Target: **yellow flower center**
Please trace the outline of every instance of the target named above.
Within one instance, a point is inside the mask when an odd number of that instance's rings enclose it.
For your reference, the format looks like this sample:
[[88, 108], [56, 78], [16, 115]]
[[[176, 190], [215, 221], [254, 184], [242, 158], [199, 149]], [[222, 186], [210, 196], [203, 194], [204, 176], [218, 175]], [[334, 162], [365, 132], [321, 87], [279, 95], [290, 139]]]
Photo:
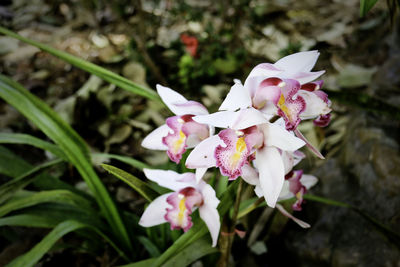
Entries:
[[185, 216], [186, 206], [185, 204], [186, 198], [184, 197], [183, 196], [179, 203], [179, 208], [178, 219], [179, 225], [183, 226], [183, 221]]
[[234, 154], [232, 155], [231, 160], [231, 167], [234, 168], [235, 168], [243, 152], [246, 148], [246, 145], [244, 137], [239, 137], [236, 143], [236, 149]]
[[173, 146], [174, 150], [175, 155], [177, 153], [178, 153], [185, 141], [186, 139], [186, 135], [182, 132], [184, 131], [180, 131], [179, 133], [179, 137], [178, 140], [175, 141]]
[[283, 112], [289, 119], [291, 122], [292, 120], [292, 116], [289, 109], [288, 108], [285, 104], [285, 99], [283, 94], [282, 93], [278, 102], [278, 105], [279, 107]]

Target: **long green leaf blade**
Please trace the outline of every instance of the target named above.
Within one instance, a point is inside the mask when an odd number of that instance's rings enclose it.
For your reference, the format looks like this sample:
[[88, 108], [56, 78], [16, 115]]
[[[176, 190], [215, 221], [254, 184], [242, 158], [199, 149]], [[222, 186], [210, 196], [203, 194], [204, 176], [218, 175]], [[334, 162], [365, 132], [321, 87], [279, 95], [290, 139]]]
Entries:
[[[188, 266], [193, 262], [208, 254], [217, 253], [218, 249], [214, 247], [211, 247], [209, 238], [204, 237], [190, 244], [162, 265], [164, 267]], [[145, 267], [152, 266], [156, 260], [154, 258], [150, 258], [142, 261], [129, 264], [121, 266], [119, 267]]]
[[55, 145], [30, 135], [25, 134], [11, 133], [0, 133], [0, 144], [21, 144], [30, 145], [50, 152], [54, 155], [65, 160], [67, 160], [66, 156], [65, 155], [61, 149], [60, 149]]
[[117, 155], [113, 154], [101, 153], [93, 153], [92, 156], [93, 160], [95, 161], [107, 159], [114, 159], [120, 161], [129, 165], [140, 170], [142, 170], [145, 168], [152, 168], [152, 167], [138, 160], [125, 156]]
[[211, 247], [210, 238], [204, 237], [192, 243], [186, 247], [162, 265], [164, 267], [187, 266], [206, 255], [218, 252], [218, 249], [214, 247]]
[[45, 170], [46, 169], [51, 167], [61, 162], [63, 160], [59, 159], [55, 159], [57, 160], [50, 161], [33, 168], [24, 174], [0, 186], [0, 204], [2, 203], [11, 197], [17, 191], [23, 188], [32, 182], [36, 179], [40, 177], [37, 173]]
[[30, 251], [23, 255], [13, 260], [13, 261], [6, 265], [6, 267], [27, 267], [34, 266], [61, 237], [70, 232], [86, 227], [87, 226], [79, 222], [73, 221], [65, 221], [56, 227], [41, 241], [33, 247]]
[[89, 212], [92, 210], [95, 212], [91, 207], [91, 203], [86, 199], [82, 197], [67, 190], [52, 190], [50, 191], [46, 191], [36, 192], [26, 197], [19, 198], [10, 200], [6, 203], [0, 207], [0, 217], [1, 217], [13, 211], [43, 203], [47, 203], [51, 202], [58, 203], [68, 204], [84, 208]]
[[117, 251], [120, 255], [126, 259], [126, 257], [121, 250], [116, 247], [114, 243], [103, 234], [94, 227], [77, 221], [69, 220], [70, 221], [65, 221], [59, 224], [44, 238], [38, 243], [29, 251], [23, 255], [18, 257], [8, 264], [7, 263], [6, 267], [27, 267], [34, 266], [61, 237], [71, 232], [84, 228], [88, 228], [96, 232], [101, 236], [107, 240]]
[[[0, 174], [2, 174], [16, 178], [23, 175], [33, 169], [34, 167], [18, 156], [11, 151], [1, 146], [0, 147]], [[35, 187], [41, 190], [50, 190], [61, 189], [68, 190], [75, 193], [80, 195], [88, 199], [92, 200], [92, 197], [86, 193], [77, 189], [73, 186], [54, 177], [46, 173], [41, 173], [37, 179], [34, 179], [33, 184]]]
[[31, 214], [20, 214], [22, 215], [7, 216], [9, 217], [0, 218], [0, 226], [17, 226], [30, 227], [47, 228], [51, 228], [55, 227], [58, 223], [58, 220], [50, 216], [42, 216]]
[[124, 244], [127, 249], [132, 248], [127, 231], [118, 212], [114, 203], [93, 168], [89, 159], [89, 152], [86, 144], [78, 134], [66, 123], [48, 106], [41, 100], [29, 92], [19, 84], [0, 74], [0, 97], [2, 98], [18, 110], [26, 117], [34, 123], [49, 137], [59, 146], [68, 158], [71, 163], [75, 166], [91, 190], [94, 194], [97, 201], [111, 228], [115, 234]]
[[28, 171], [34, 167], [16, 155], [11, 151], [2, 146], [0, 146], [0, 174], [2, 174], [13, 178], [23, 174], [23, 173]]
[[130, 186], [147, 200], [150, 202], [156, 198], [157, 196], [158, 198], [158, 193], [156, 192], [145, 183], [136, 177], [116, 167], [110, 165], [104, 164], [101, 165], [101, 166], [116, 177], [120, 179]]
[[53, 55], [81, 69], [91, 73], [123, 89], [150, 99], [157, 100], [162, 103], [159, 97], [156, 92], [148, 88], [143, 87], [131, 81], [108, 70], [89, 62], [88, 62], [70, 54], [51, 47], [49, 46], [24, 37], [13, 32], [5, 28], [0, 27], [0, 33], [4, 34], [36, 47]]

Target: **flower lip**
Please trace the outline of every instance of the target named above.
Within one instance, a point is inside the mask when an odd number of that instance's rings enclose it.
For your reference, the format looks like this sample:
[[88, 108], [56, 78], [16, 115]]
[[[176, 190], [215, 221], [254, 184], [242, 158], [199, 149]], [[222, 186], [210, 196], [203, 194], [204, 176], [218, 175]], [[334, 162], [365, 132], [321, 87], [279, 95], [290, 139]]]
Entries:
[[167, 208], [166, 213], [164, 217], [166, 221], [170, 222], [172, 231], [174, 229], [183, 229], [185, 232], [191, 228], [193, 223], [190, 216], [194, 208], [201, 206], [203, 203], [203, 196], [199, 191], [192, 187], [186, 187], [177, 192], [173, 193], [167, 199], [168, 204], [170, 204], [173, 208]]

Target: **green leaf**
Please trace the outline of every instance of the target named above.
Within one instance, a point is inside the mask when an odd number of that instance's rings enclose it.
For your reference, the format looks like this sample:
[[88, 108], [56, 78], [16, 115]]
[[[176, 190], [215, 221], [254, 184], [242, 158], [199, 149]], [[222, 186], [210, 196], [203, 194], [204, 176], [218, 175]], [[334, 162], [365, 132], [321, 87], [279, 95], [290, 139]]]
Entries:
[[7, 202], [0, 207], [0, 217], [1, 217], [13, 211], [43, 203], [51, 202], [68, 204], [84, 208], [89, 212], [92, 210], [95, 212], [91, 207], [91, 203], [86, 199], [82, 197], [67, 190], [52, 190], [50, 191], [46, 191], [36, 192], [32, 194], [25, 197], [12, 199]]
[[[53, 203], [42, 203], [29, 207], [24, 208], [20, 210], [14, 211], [12, 215], [6, 217], [0, 218], [0, 226], [7, 225], [30, 227], [35, 227], [52, 228], [63, 221], [70, 220], [78, 221], [86, 224], [95, 226], [99, 229], [105, 232], [109, 232], [109, 228], [99, 215], [99, 214], [94, 211], [88, 210], [83, 207], [79, 206], [61, 203]], [[23, 216], [30, 216], [42, 219], [38, 222], [31, 220], [22, 220]]]
[[127, 231], [124, 225], [115, 205], [102, 182], [92, 167], [89, 157], [89, 151], [87, 146], [83, 139], [48, 106], [41, 100], [29, 92], [19, 84], [0, 74], [0, 97], [14, 107], [19, 111], [39, 128], [50, 138], [56, 143], [65, 154], [68, 159], [77, 169], [94, 195], [113, 232], [124, 245], [125, 248], [131, 250], [132, 248]]
[[138, 239], [139, 241], [145, 248], [149, 253], [151, 257], [156, 257], [160, 255], [161, 254], [159, 250], [147, 237], [143, 236], [138, 236]]
[[211, 242], [209, 237], [204, 237], [190, 244], [162, 265], [164, 267], [187, 266], [188, 266], [192, 263], [200, 258], [209, 254], [218, 252], [218, 249], [214, 247], [211, 247]]
[[[163, 264], [162, 266], [165, 267], [188, 266], [195, 261], [206, 255], [213, 253], [217, 253], [218, 249], [214, 247], [211, 247], [210, 242], [210, 238], [204, 237], [190, 244], [176, 254]], [[154, 258], [150, 258], [145, 260], [125, 265], [119, 267], [143, 267], [154, 266], [155, 260]]]
[[79, 222], [73, 221], [66, 221], [61, 223], [56, 227], [42, 240], [38, 243], [29, 251], [23, 255], [18, 257], [8, 264], [7, 263], [6, 267], [27, 267], [34, 266], [61, 237], [70, 232], [86, 227], [86, 225]]
[[[0, 147], [0, 173], [16, 178], [19, 176], [23, 175], [33, 169], [34, 167], [16, 155], [11, 151], [1, 146]], [[41, 173], [38, 178], [33, 180], [33, 185], [37, 188], [41, 190], [46, 190], [63, 189], [71, 191], [84, 197], [91, 200], [93, 198], [84, 192], [77, 189], [69, 184], [58, 179], [45, 173]]]
[[159, 194], [147, 185], [147, 184], [136, 177], [116, 167], [110, 165], [104, 164], [100, 165], [106, 170], [115, 176], [123, 181], [131, 187], [147, 200], [150, 202], [156, 198]]
[[61, 162], [63, 160], [59, 159], [55, 159], [57, 160], [50, 161], [33, 168], [24, 174], [0, 186], [0, 204], [2, 203], [11, 197], [17, 191], [23, 188], [32, 182], [36, 179], [40, 177], [37, 173], [45, 170]]
[[65, 160], [67, 160], [66, 156], [65, 155], [61, 149], [60, 149], [55, 145], [32, 136], [31, 135], [14, 133], [0, 133], [0, 144], [4, 143], [7, 144], [20, 144], [31, 145], [38, 148], [51, 152], [54, 155]]
[[9, 150], [2, 146], [0, 146], [0, 174], [1, 174], [12, 177], [16, 177], [33, 168], [30, 164], [26, 162], [16, 155]]
[[127, 259], [123, 252], [116, 247], [114, 243], [103, 234], [94, 227], [83, 223], [71, 220], [63, 222], [59, 224], [44, 238], [38, 243], [29, 251], [23, 255], [18, 257], [8, 264], [7, 263], [6, 267], [27, 267], [34, 266], [52, 247], [61, 237], [68, 233], [84, 228], [88, 228], [96, 232], [104, 238], [119, 252], [121, 256]]
[[370, 9], [375, 5], [378, 0], [360, 0], [360, 16], [363, 17], [367, 14]]
[[5, 28], [0, 27], [0, 33], [7, 35], [34, 46], [55, 56], [81, 69], [91, 73], [101, 78], [106, 81], [111, 83], [123, 89], [150, 99], [156, 100], [162, 103], [161, 99], [159, 97], [155, 91], [141, 86], [119, 75], [92, 63], [86, 61], [63, 51], [58, 50], [49, 46], [24, 37], [17, 34]]
[[114, 159], [120, 161], [129, 165], [140, 170], [142, 170], [145, 168], [151, 169], [152, 167], [138, 160], [125, 156], [117, 155], [113, 154], [101, 153], [94, 153], [93, 152], [92, 157], [95, 162], [100, 161], [104, 161], [104, 159]]
[[53, 228], [59, 223], [58, 220], [50, 216], [43, 216], [31, 214], [20, 214], [22, 215], [7, 216], [9, 217], [0, 218], [0, 226], [17, 226], [30, 227], [49, 228]]

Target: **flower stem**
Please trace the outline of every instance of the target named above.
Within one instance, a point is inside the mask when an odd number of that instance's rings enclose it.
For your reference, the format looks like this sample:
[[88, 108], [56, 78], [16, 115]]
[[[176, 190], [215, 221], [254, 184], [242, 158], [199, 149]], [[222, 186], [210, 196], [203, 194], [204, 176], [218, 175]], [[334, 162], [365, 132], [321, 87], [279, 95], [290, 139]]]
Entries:
[[218, 262], [218, 267], [225, 267], [229, 266], [229, 259], [233, 241], [235, 234], [235, 229], [236, 223], [238, 216], [241, 198], [241, 196], [243, 189], [243, 179], [240, 179], [238, 189], [237, 188], [236, 200], [235, 200], [233, 213], [230, 225], [230, 227], [225, 227], [228, 231], [224, 237], [221, 236], [221, 239], [223, 239], [223, 241], [221, 240], [220, 244], [221, 252], [221, 256]]

